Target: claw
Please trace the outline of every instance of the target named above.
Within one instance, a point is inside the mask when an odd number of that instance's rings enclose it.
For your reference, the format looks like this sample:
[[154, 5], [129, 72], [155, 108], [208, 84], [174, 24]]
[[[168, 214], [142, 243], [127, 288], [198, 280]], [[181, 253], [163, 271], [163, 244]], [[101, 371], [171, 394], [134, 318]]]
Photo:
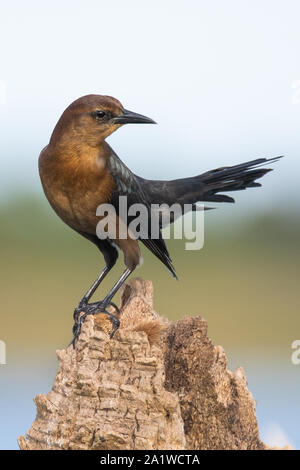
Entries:
[[109, 305], [113, 306], [113, 307], [116, 311], [119, 316], [120, 312], [120, 311], [116, 304], [114, 302], [110, 302]]
[[[72, 331], [73, 333], [73, 339], [69, 345], [73, 344], [73, 348], [75, 348], [75, 344], [80, 334], [82, 325], [88, 315], [100, 313], [103, 313], [108, 315], [113, 326], [113, 330], [111, 334], [110, 333], [110, 338], [112, 338], [119, 327], [120, 323], [119, 319], [114, 315], [106, 310], [106, 307], [110, 305], [115, 309], [117, 314], [121, 313], [119, 309], [115, 303], [111, 302], [105, 305], [101, 302], [96, 302], [88, 304], [80, 303], [77, 308], [75, 308], [73, 315], [74, 323]], [[83, 312], [85, 312], [79, 317], [79, 315]]]
[[112, 339], [115, 333], [118, 329], [120, 325], [120, 322], [118, 318], [112, 315], [111, 314], [110, 319], [113, 325], [113, 330], [111, 334], [110, 335], [110, 339]]

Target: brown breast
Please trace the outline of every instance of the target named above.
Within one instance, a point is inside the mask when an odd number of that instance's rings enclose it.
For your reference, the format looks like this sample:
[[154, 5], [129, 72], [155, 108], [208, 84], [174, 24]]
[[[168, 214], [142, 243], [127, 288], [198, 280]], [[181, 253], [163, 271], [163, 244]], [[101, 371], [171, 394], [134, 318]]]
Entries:
[[109, 202], [110, 198], [115, 186], [113, 179], [107, 169], [107, 163], [109, 148], [98, 149], [94, 148], [80, 149], [73, 150], [52, 148], [48, 146], [41, 153], [39, 160], [39, 170], [41, 179], [45, 194], [49, 202], [55, 211], [63, 221], [76, 230], [85, 232], [95, 234], [96, 228], [99, 218], [96, 214], [97, 207], [101, 204]]

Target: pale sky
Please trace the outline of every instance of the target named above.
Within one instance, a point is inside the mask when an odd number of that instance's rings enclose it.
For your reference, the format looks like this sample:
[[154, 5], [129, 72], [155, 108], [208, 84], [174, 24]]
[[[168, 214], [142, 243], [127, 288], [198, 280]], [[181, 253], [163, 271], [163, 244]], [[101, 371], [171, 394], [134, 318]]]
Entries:
[[254, 190], [238, 196], [243, 204], [267, 207], [300, 201], [299, 177], [300, 139], [300, 2], [296, 0], [153, 0], [149, 2], [138, 0], [117, 0], [110, 2], [99, 0], [5, 1], [0, 2], [0, 33], [1, 55], [0, 80], [0, 156], [1, 160], [0, 191], [2, 201], [14, 194], [17, 186], [42, 194], [37, 169], [39, 151], [47, 144], [54, 125], [67, 105], [80, 96], [90, 93], [109, 94], [119, 99], [125, 107], [153, 118], [158, 122], [157, 126], [127, 125], [109, 138], [109, 143], [132, 170], [144, 177], [169, 179], [198, 174], [211, 168], [238, 163], [262, 156], [270, 157], [285, 154], [286, 158], [276, 165], [276, 171], [264, 178], [264, 190]]

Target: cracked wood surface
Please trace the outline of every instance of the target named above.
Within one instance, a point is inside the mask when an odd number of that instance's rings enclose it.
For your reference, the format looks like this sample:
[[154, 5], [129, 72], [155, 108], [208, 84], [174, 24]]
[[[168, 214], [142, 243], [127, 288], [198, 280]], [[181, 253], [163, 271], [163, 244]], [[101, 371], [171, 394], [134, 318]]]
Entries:
[[121, 305], [121, 325], [113, 339], [108, 339], [111, 325], [105, 315], [89, 316], [83, 326], [81, 334], [75, 348], [71, 347], [57, 352], [59, 365], [52, 389], [47, 395], [41, 394], [34, 398], [38, 415], [26, 435], [18, 437], [20, 449], [148, 449], [263, 449], [267, 447], [260, 440], [255, 411], [255, 402], [247, 387], [247, 382], [242, 367], [233, 372], [228, 370], [226, 356], [221, 346], [214, 346], [207, 335], [207, 322], [199, 316], [194, 318], [184, 317], [175, 324], [159, 316], [153, 309], [153, 287], [151, 282], [136, 278], [127, 283], [123, 289]]

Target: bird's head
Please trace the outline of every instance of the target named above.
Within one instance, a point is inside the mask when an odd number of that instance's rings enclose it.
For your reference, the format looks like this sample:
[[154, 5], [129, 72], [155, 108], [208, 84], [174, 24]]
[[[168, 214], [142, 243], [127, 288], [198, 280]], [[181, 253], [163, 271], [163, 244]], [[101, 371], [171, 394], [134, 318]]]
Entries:
[[156, 124], [153, 120], [140, 114], [126, 110], [118, 100], [110, 96], [94, 95], [88, 95], [80, 98], [70, 104], [63, 113], [54, 130], [50, 142], [59, 141], [63, 141], [67, 139], [78, 139], [82, 142], [92, 146], [98, 146], [108, 136], [121, 126], [128, 123], [149, 123]]

